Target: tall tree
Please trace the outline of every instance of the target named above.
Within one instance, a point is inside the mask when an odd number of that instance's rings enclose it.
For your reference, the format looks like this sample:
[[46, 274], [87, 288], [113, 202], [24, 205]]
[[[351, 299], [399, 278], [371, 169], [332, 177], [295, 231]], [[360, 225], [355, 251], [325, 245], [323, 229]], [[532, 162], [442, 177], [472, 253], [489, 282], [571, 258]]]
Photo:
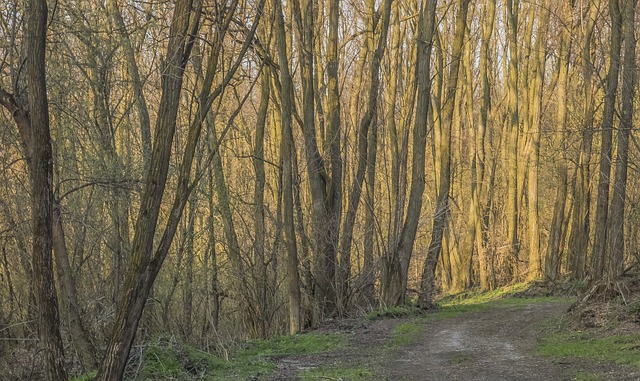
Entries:
[[53, 188], [52, 149], [46, 79], [46, 40], [48, 9], [46, 0], [31, 0], [26, 3], [25, 14], [25, 69], [27, 104], [21, 104], [13, 95], [0, 88], [0, 103], [10, 111], [18, 127], [21, 142], [28, 165], [31, 188], [32, 246], [31, 261], [31, 285], [35, 298], [38, 335], [44, 352], [45, 378], [50, 381], [63, 381], [67, 379], [63, 346], [60, 330], [60, 323], [57, 296], [53, 272]]
[[568, 250], [571, 278], [575, 280], [580, 280], [584, 278], [589, 240], [591, 201], [591, 161], [593, 141], [593, 126], [595, 121], [594, 70], [594, 50], [592, 45], [600, 0], [589, 2], [586, 20], [581, 18], [581, 28], [583, 32], [580, 50], [580, 65], [582, 69], [583, 103], [582, 108], [583, 120], [581, 128], [581, 135], [580, 154], [573, 194], [573, 203]]
[[631, 138], [633, 123], [634, 99], [636, 78], [636, 52], [635, 19], [636, 0], [625, 0], [623, 11], [624, 51], [624, 57], [622, 77], [622, 90], [621, 97], [622, 101], [620, 125], [617, 138], [616, 162], [609, 216], [610, 220], [608, 236], [610, 258], [608, 272], [610, 279], [614, 279], [624, 273], [624, 247], [625, 207], [628, 163], [629, 159], [629, 142]]
[[435, 272], [441, 250], [444, 231], [448, 223], [450, 190], [451, 186], [451, 141], [454, 119], [454, 111], [457, 104], [457, 90], [459, 86], [459, 75], [463, 43], [466, 35], [467, 17], [470, 0], [459, 0], [456, 20], [455, 35], [453, 45], [447, 86], [445, 91], [444, 108], [442, 115], [444, 120], [438, 125], [442, 130], [435, 133], [436, 139], [436, 155], [439, 155], [439, 166], [436, 170], [438, 175], [438, 188], [436, 192], [436, 204], [433, 219], [433, 224], [430, 243], [422, 273], [419, 300], [420, 307], [427, 308], [432, 307], [435, 288]]
[[[194, 34], [198, 29], [201, 12], [201, 8], [188, 0], [178, 0], [173, 13], [162, 79], [162, 94], [155, 129], [155, 136], [150, 165], [140, 203], [140, 209], [135, 227], [130, 264], [126, 276], [122, 295], [112, 333], [96, 379], [100, 381], [117, 381], [122, 379], [128, 357], [146, 301], [157, 275], [166, 256], [166, 250], [161, 249], [154, 253], [153, 247], [158, 217], [166, 183], [175, 131], [184, 72], [193, 44]], [[164, 243], [166, 247], [170, 245], [173, 234]], [[179, 221], [180, 213], [176, 216]]]
[[601, 142], [598, 189], [595, 222], [595, 231], [592, 255], [591, 274], [593, 280], [601, 279], [606, 269], [606, 253], [608, 218], [608, 210], [610, 186], [613, 130], [613, 125], [620, 64], [622, 37], [622, 16], [619, 0], [609, 0], [609, 9], [611, 21], [609, 63], [609, 68], [606, 81], [606, 90], [601, 125]]
[[[301, 8], [299, 0], [294, 0], [292, 4], [295, 21], [300, 35], [297, 41], [300, 55], [302, 93], [302, 128], [312, 207], [312, 240], [315, 258], [314, 321], [318, 321], [335, 313], [336, 303], [335, 277], [336, 273], [336, 255], [338, 246], [341, 203], [342, 166], [340, 160], [332, 153], [330, 162], [331, 168], [328, 170], [318, 147], [315, 117], [315, 91], [314, 68], [316, 58], [313, 54], [317, 0], [305, 0]], [[331, 142], [330, 153], [340, 152], [339, 132], [332, 123], [330, 133], [335, 134]]]
[[519, 0], [506, 0], [506, 11], [509, 60], [508, 61], [507, 84], [507, 127], [506, 131], [507, 169], [507, 236], [509, 251], [509, 260], [512, 274], [516, 274], [519, 254], [518, 221], [519, 214], [518, 203], [518, 162], [519, 150], [518, 143], [520, 134], [519, 129], [518, 78], [518, 38]]
[[568, 98], [569, 72], [571, 53], [571, 40], [573, 29], [573, 8], [569, 1], [563, 1], [561, 7], [562, 23], [560, 37], [558, 58], [557, 111], [557, 125], [560, 130], [558, 137], [560, 144], [560, 156], [556, 162], [558, 184], [555, 199], [545, 262], [545, 278], [555, 280], [559, 274], [560, 259], [564, 248], [564, 240], [567, 225], [565, 219], [565, 212], [568, 189], [569, 174], [567, 154], [569, 133], [567, 122]]
[[431, 89], [431, 57], [432, 43], [434, 36], [437, 0], [423, 0], [420, 4], [418, 19], [418, 36], [416, 40], [417, 48], [415, 79], [417, 83], [417, 100], [415, 121], [413, 132], [412, 179], [407, 212], [403, 227], [397, 245], [385, 252], [382, 263], [382, 273], [380, 295], [380, 302], [382, 306], [394, 306], [404, 303], [407, 280], [408, 264], [411, 258], [420, 216], [425, 185], [425, 162], [427, 127]]
[[281, 143], [283, 189], [284, 231], [287, 254], [288, 296], [289, 306], [289, 332], [293, 334], [297, 333], [302, 329], [301, 302], [298, 268], [298, 259], [293, 210], [293, 161], [295, 157], [293, 153], [292, 114], [293, 106], [293, 85], [289, 67], [284, 17], [280, 2], [275, 0], [276, 24], [276, 38], [278, 57], [280, 68], [281, 96], [281, 126], [282, 130]]
[[[358, 144], [358, 156], [356, 173], [350, 190], [346, 216], [342, 234], [341, 251], [341, 275], [339, 282], [343, 284], [348, 284], [350, 272], [351, 259], [350, 255], [354, 226], [362, 192], [362, 185], [368, 168], [375, 165], [375, 155], [376, 147], [372, 147], [369, 142], [375, 143], [377, 132], [378, 101], [380, 89], [380, 73], [383, 56], [386, 49], [390, 20], [392, 0], [385, 0], [382, 4], [383, 9], [379, 36], [373, 54], [369, 76], [371, 83], [367, 97], [364, 113], [359, 123], [357, 136]], [[376, 18], [377, 14], [374, 8], [374, 2], [370, 0], [369, 5], [371, 17]], [[376, 22], [371, 22], [375, 29]]]

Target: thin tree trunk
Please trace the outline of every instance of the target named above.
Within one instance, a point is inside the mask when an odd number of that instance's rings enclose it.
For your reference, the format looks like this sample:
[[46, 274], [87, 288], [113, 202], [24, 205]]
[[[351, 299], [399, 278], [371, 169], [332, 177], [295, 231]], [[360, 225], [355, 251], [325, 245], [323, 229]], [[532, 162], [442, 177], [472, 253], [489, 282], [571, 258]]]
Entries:
[[624, 246], [625, 208], [628, 163], [629, 159], [629, 142], [631, 138], [633, 123], [636, 63], [635, 12], [636, 0], [624, 0], [624, 57], [622, 77], [622, 91], [621, 95], [622, 101], [620, 125], [617, 145], [615, 173], [609, 215], [610, 220], [608, 238], [609, 243], [610, 261], [608, 271], [609, 278], [614, 279], [622, 275], [624, 271]]
[[474, 196], [476, 207], [474, 211], [476, 222], [477, 223], [475, 244], [478, 255], [480, 289], [487, 290], [489, 286], [487, 252], [484, 241], [484, 237], [486, 234], [483, 230], [483, 225], [484, 217], [480, 199], [481, 191], [485, 189], [491, 190], [492, 188], [484, 186], [484, 181], [486, 168], [485, 139], [489, 125], [489, 113], [491, 106], [491, 89], [489, 81], [489, 55], [490, 45], [495, 17], [496, 0], [486, 0], [484, 5], [483, 26], [482, 38], [480, 54], [480, 75], [482, 94], [480, 102], [480, 111], [478, 127], [474, 144], [475, 154], [476, 179], [478, 180], [475, 190], [477, 194]]
[[386, 253], [383, 258], [383, 264], [380, 295], [380, 302], [383, 307], [394, 306], [404, 303], [407, 278], [408, 264], [411, 257], [420, 217], [425, 183], [425, 163], [427, 124], [429, 109], [431, 86], [430, 74], [431, 70], [431, 51], [435, 26], [436, 0], [422, 0], [420, 6], [418, 24], [418, 31], [415, 79], [417, 83], [417, 97], [416, 116], [413, 135], [412, 178], [412, 183], [408, 203], [408, 210], [398, 244]]
[[561, 131], [559, 135], [560, 147], [560, 158], [556, 161], [559, 182], [556, 191], [556, 196], [545, 261], [545, 278], [555, 281], [559, 274], [560, 261], [564, 247], [564, 238], [566, 231], [565, 210], [568, 191], [568, 161], [566, 156], [568, 135], [567, 120], [568, 99], [567, 94], [569, 75], [569, 66], [571, 55], [571, 36], [573, 28], [572, 15], [573, 8], [567, 2], [563, 2], [562, 11], [562, 21], [564, 25], [560, 37], [558, 61], [557, 125]]
[[53, 248], [55, 255], [55, 261], [62, 300], [63, 312], [68, 314], [70, 338], [76, 348], [77, 354], [84, 370], [88, 372], [97, 368], [98, 364], [95, 354], [96, 351], [88, 333], [83, 324], [80, 309], [80, 305], [78, 300], [76, 284], [71, 267], [68, 254], [65, 235], [61, 216], [60, 205], [54, 201], [52, 222], [53, 224]]
[[283, 173], [283, 189], [284, 229], [287, 254], [288, 295], [289, 307], [289, 330], [291, 334], [299, 333], [302, 328], [301, 315], [301, 301], [299, 283], [298, 262], [293, 210], [293, 166], [292, 161], [294, 156], [292, 152], [293, 139], [292, 130], [292, 103], [293, 85], [289, 69], [289, 65], [287, 56], [286, 35], [282, 10], [280, 2], [275, 0], [276, 24], [276, 34], [278, 57], [280, 69], [280, 81], [282, 85], [281, 94], [281, 103], [282, 111], [281, 115], [282, 123], [281, 149]]
[[191, 33], [198, 29], [200, 14], [199, 10], [194, 12], [191, 1], [179, 0], [176, 5], [173, 16], [162, 78], [162, 93], [156, 125], [156, 135], [147, 179], [141, 196], [139, 217], [136, 223], [130, 264], [126, 276], [125, 285], [110, 339], [96, 379], [100, 381], [117, 381], [122, 379], [129, 354], [146, 301], [165, 256], [153, 256], [153, 246], [157, 222], [167, 177], [182, 85], [184, 70], [190, 54], [193, 41]]
[[589, 3], [588, 17], [584, 29], [584, 33], [580, 59], [583, 73], [583, 110], [584, 120], [581, 131], [581, 147], [576, 180], [573, 192], [573, 202], [568, 252], [570, 264], [570, 275], [573, 280], [582, 280], [585, 275], [590, 226], [591, 194], [591, 160], [594, 118], [595, 114], [593, 79], [593, 58], [592, 44], [596, 19], [599, 5], [599, 1]]
[[443, 234], [448, 223], [449, 205], [449, 197], [451, 185], [451, 136], [454, 124], [454, 113], [457, 102], [457, 90], [463, 44], [466, 33], [467, 17], [470, 0], [459, 0], [454, 39], [447, 88], [445, 92], [445, 102], [442, 116], [444, 120], [440, 125], [443, 130], [439, 133], [440, 139], [437, 143], [440, 165], [437, 169], [439, 180], [438, 188], [436, 194], [436, 205], [433, 220], [431, 239], [422, 273], [419, 300], [420, 308], [430, 308], [433, 304], [433, 299], [435, 291], [435, 272], [442, 246]]
[[261, 73], [261, 91], [260, 100], [256, 122], [256, 130], [254, 139], [253, 164], [256, 177], [254, 188], [254, 224], [255, 236], [253, 245], [254, 253], [254, 261], [257, 267], [256, 282], [257, 302], [259, 307], [260, 331], [258, 334], [263, 340], [267, 335], [267, 313], [270, 295], [268, 295], [269, 284], [267, 273], [268, 272], [265, 254], [265, 210], [264, 197], [266, 180], [265, 176], [264, 153], [265, 128], [267, 118], [270, 95], [270, 80], [271, 73], [267, 67], [263, 65], [263, 70]]
[[518, 268], [519, 245], [518, 230], [518, 218], [519, 214], [518, 203], [518, 163], [519, 149], [518, 145], [519, 135], [518, 90], [518, 30], [519, 0], [506, 0], [509, 50], [509, 56], [507, 86], [507, 95], [508, 110], [506, 156], [507, 154], [507, 207], [506, 211], [507, 217], [508, 239], [510, 271], [513, 276], [517, 276]]
[[545, 70], [546, 44], [549, 20], [548, 0], [539, 9], [540, 20], [534, 50], [534, 61], [532, 69], [533, 75], [529, 99], [531, 103], [530, 111], [531, 115], [530, 120], [528, 160], [529, 164], [527, 170], [527, 211], [529, 234], [529, 258], [527, 280], [533, 280], [539, 278], [542, 273], [542, 264], [540, 242], [540, 226], [538, 193], [540, 150], [542, 103], [543, 92], [544, 88]]
[[341, 252], [344, 264], [341, 268], [340, 282], [344, 284], [348, 282], [350, 273], [348, 265], [350, 261], [350, 254], [352, 242], [353, 230], [362, 192], [362, 186], [366, 173], [369, 160], [375, 158], [375, 146], [372, 153], [369, 152], [369, 143], [374, 133], [377, 137], [377, 123], [378, 101], [380, 85], [380, 70], [384, 53], [386, 49], [387, 38], [390, 21], [391, 8], [392, 0], [386, 0], [383, 4], [382, 25], [370, 69], [371, 86], [369, 90], [365, 111], [359, 125], [358, 136], [358, 157], [356, 173], [349, 195], [348, 206], [342, 233]]
[[599, 172], [599, 179], [596, 210], [594, 239], [591, 268], [593, 281], [597, 281], [603, 277], [606, 266], [606, 258], [608, 215], [612, 151], [613, 125], [620, 64], [622, 36], [621, 28], [622, 24], [622, 16], [618, 0], [609, 0], [609, 7], [611, 19], [611, 40], [609, 59], [610, 59], [602, 120], [601, 125], [601, 146]]

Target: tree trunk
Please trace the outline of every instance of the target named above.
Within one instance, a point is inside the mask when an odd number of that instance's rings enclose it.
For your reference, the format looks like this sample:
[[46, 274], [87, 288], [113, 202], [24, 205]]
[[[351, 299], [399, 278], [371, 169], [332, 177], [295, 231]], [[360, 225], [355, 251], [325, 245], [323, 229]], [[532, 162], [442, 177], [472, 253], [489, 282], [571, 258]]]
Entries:
[[567, 91], [569, 76], [569, 67], [571, 55], [571, 37], [573, 29], [573, 9], [567, 2], [563, 2], [562, 9], [562, 21], [564, 25], [560, 37], [558, 61], [557, 125], [559, 129], [560, 155], [556, 162], [558, 178], [558, 185], [550, 230], [545, 263], [545, 278], [555, 281], [558, 276], [560, 269], [560, 261], [564, 247], [564, 238], [566, 231], [565, 210], [568, 191], [568, 165], [567, 154], [569, 134], [567, 124], [567, 116], [568, 102]]
[[535, 44], [532, 70], [533, 74], [529, 99], [531, 105], [529, 110], [531, 114], [530, 121], [528, 160], [529, 164], [527, 170], [527, 211], [529, 234], [529, 258], [527, 280], [534, 280], [540, 277], [542, 273], [542, 260], [540, 242], [540, 229], [538, 191], [538, 178], [540, 162], [540, 149], [542, 105], [545, 75], [546, 46], [549, 20], [548, 0], [539, 9], [540, 21]]
[[506, 146], [507, 164], [507, 226], [508, 230], [507, 235], [509, 251], [509, 272], [515, 277], [518, 272], [519, 242], [518, 233], [518, 218], [519, 214], [518, 203], [518, 163], [519, 149], [518, 145], [519, 135], [518, 92], [518, 30], [519, 0], [506, 0], [509, 49], [509, 56], [507, 86], [507, 119], [507, 142]]
[[[358, 136], [358, 157], [356, 173], [349, 195], [347, 211], [343, 228], [341, 246], [342, 261], [340, 282], [346, 285], [349, 279], [350, 254], [352, 242], [353, 230], [362, 192], [362, 187], [368, 165], [376, 165], [368, 161], [375, 158], [375, 147], [370, 147], [370, 141], [374, 140], [373, 135], [377, 135], [377, 123], [378, 101], [380, 85], [380, 70], [386, 46], [389, 26], [392, 0], [386, 0], [383, 4], [382, 25], [370, 69], [371, 86], [369, 90], [365, 111], [359, 125]], [[372, 17], [376, 17], [374, 12], [372, 10]], [[369, 152], [370, 148], [374, 152]]]
[[293, 87], [287, 55], [286, 35], [282, 10], [280, 2], [276, 0], [275, 5], [276, 17], [276, 34], [278, 57], [280, 69], [280, 81], [282, 85], [281, 93], [282, 123], [281, 148], [283, 173], [283, 189], [284, 231], [287, 254], [288, 296], [289, 304], [289, 330], [291, 334], [299, 333], [302, 328], [301, 321], [301, 302], [299, 285], [298, 262], [294, 220], [293, 207], [293, 158], [292, 147], [293, 143], [292, 126], [292, 103]]
[[122, 295], [110, 339], [96, 379], [100, 381], [117, 381], [122, 379], [128, 357], [146, 301], [164, 258], [153, 255], [153, 246], [157, 222], [167, 177], [182, 85], [184, 70], [189, 57], [193, 40], [189, 33], [197, 29], [199, 23], [200, 11], [194, 12], [191, 1], [179, 0], [175, 7], [172, 22], [162, 78], [162, 93], [156, 125], [154, 144], [148, 175], [141, 198], [138, 219], [136, 223], [130, 264], [126, 276]]
[[610, 258], [608, 273], [610, 280], [621, 276], [624, 271], [624, 248], [625, 206], [629, 149], [629, 143], [631, 138], [633, 123], [635, 85], [636, 59], [635, 16], [636, 0], [624, 0], [624, 24], [624, 57], [622, 77], [622, 91], [621, 96], [622, 100], [621, 115], [616, 155], [616, 162], [613, 188], [609, 213], [610, 222], [608, 235]]
[[480, 55], [480, 75], [482, 94], [480, 102], [480, 111], [478, 127], [474, 144], [475, 156], [474, 155], [476, 179], [479, 181], [475, 188], [475, 193], [474, 200], [476, 207], [473, 212], [475, 214], [476, 228], [475, 245], [478, 256], [479, 270], [479, 280], [481, 290], [487, 290], [489, 286], [487, 252], [485, 245], [483, 226], [484, 216], [480, 198], [481, 190], [486, 189], [492, 190], [483, 185], [485, 177], [486, 167], [485, 139], [489, 125], [489, 111], [491, 107], [491, 90], [489, 80], [489, 62], [490, 44], [495, 18], [495, 0], [485, 0], [483, 18], [484, 19]]
[[440, 165], [437, 169], [439, 181], [438, 188], [436, 192], [436, 205], [433, 220], [433, 224], [430, 243], [422, 273], [419, 300], [420, 308], [430, 308], [433, 304], [433, 298], [435, 291], [435, 272], [442, 246], [443, 234], [448, 223], [449, 205], [449, 197], [451, 185], [451, 136], [454, 123], [454, 110], [457, 104], [457, 92], [461, 58], [464, 39], [466, 32], [467, 16], [470, 0], [459, 0], [454, 39], [447, 87], [445, 91], [445, 97], [443, 115], [443, 121], [440, 125], [443, 130], [439, 133], [440, 140], [435, 142], [438, 149], [437, 153], [440, 157]]
[[408, 268], [408, 264], [411, 257], [421, 212], [423, 195], [425, 184], [425, 162], [427, 123], [429, 108], [431, 88], [430, 72], [431, 68], [431, 51], [435, 26], [436, 0], [422, 0], [420, 6], [418, 24], [417, 55], [415, 76], [417, 83], [417, 97], [416, 116], [413, 135], [412, 181], [408, 204], [407, 214], [397, 246], [391, 248], [383, 257], [383, 264], [380, 295], [380, 302], [383, 307], [397, 306], [404, 303]]
[[584, 33], [580, 59], [583, 73], [583, 110], [584, 120], [581, 131], [581, 146], [576, 179], [573, 191], [573, 203], [568, 251], [570, 275], [572, 280], [582, 280], [585, 276], [587, 253], [589, 241], [591, 201], [591, 158], [593, 135], [593, 126], [595, 113], [593, 79], [593, 63], [594, 55], [591, 47], [594, 34], [594, 30], [598, 9], [598, 3], [591, 2], [589, 6], [588, 15], [585, 26], [583, 27]]
[[54, 201], [52, 222], [53, 224], [52, 238], [53, 248], [55, 255], [55, 260], [63, 307], [62, 311], [68, 313], [68, 321], [70, 334], [70, 338], [74, 345], [79, 359], [84, 370], [88, 372], [97, 368], [98, 364], [95, 354], [96, 350], [82, 321], [75, 280], [73, 276], [73, 271], [70, 265], [65, 236], [60, 209], [60, 205]]
[[601, 126], [601, 146], [599, 172], [599, 179], [596, 210], [594, 240], [592, 258], [591, 277], [594, 282], [601, 279], [606, 268], [606, 253], [608, 218], [608, 209], [610, 185], [612, 148], [613, 123], [620, 65], [620, 57], [622, 38], [621, 30], [622, 16], [618, 0], [609, 0], [609, 7], [611, 19], [611, 40], [609, 59], [610, 59]]
[[63, 345], [59, 328], [60, 324], [56, 291], [53, 272], [52, 254], [53, 236], [52, 226], [53, 198], [52, 185], [53, 181], [52, 164], [52, 153], [45, 69], [47, 13], [46, 0], [30, 0], [27, 5], [25, 29], [26, 57], [26, 69], [28, 101], [28, 115], [30, 122], [30, 141], [22, 144], [31, 146], [30, 153], [27, 157], [29, 165], [29, 174], [31, 185], [31, 206], [33, 237], [32, 248], [32, 281], [37, 311], [38, 333], [40, 341], [39, 347], [44, 348], [44, 357], [47, 381], [64, 381], [68, 377], [65, 369]]
[[266, 66], [262, 69], [260, 84], [261, 84], [260, 101], [257, 115], [253, 154], [253, 164], [256, 177], [254, 188], [254, 224], [255, 236], [253, 245], [254, 255], [254, 261], [257, 267], [256, 272], [256, 289], [258, 300], [259, 309], [260, 329], [259, 336], [264, 339], [267, 337], [267, 314], [269, 299], [268, 290], [269, 288], [267, 264], [265, 254], [265, 210], [264, 197], [266, 181], [265, 175], [264, 154], [265, 129], [268, 111], [271, 87], [270, 88], [271, 74], [269, 70]]

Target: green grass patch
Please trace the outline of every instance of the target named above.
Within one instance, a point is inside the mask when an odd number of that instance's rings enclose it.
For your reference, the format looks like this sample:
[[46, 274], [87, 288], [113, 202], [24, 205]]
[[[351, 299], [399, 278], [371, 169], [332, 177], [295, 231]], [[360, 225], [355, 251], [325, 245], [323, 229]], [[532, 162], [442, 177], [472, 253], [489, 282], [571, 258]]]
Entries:
[[622, 365], [630, 365], [640, 368], [640, 334], [626, 335], [618, 335], [603, 337], [595, 337], [591, 334], [580, 332], [571, 331], [568, 327], [564, 327], [548, 335], [537, 348], [537, 352], [542, 355], [562, 358], [571, 357], [586, 358], [603, 361], [607, 361]]
[[393, 331], [393, 334], [386, 347], [396, 347], [408, 345], [414, 343], [417, 339], [422, 333], [424, 329], [423, 325], [421, 320], [415, 319], [415, 320], [400, 324], [395, 327]]
[[[217, 356], [178, 342], [174, 338], [160, 337], [145, 349], [141, 367], [137, 370], [134, 381], [151, 380], [166, 380], [187, 381], [197, 379], [208, 381], [218, 380], [225, 381], [247, 380], [272, 372], [276, 367], [273, 357], [288, 355], [295, 355], [319, 353], [336, 350], [349, 344], [347, 338], [339, 335], [319, 334], [312, 333], [303, 335], [285, 336], [268, 340], [257, 340], [246, 343], [244, 347], [232, 354], [228, 361]], [[89, 381], [92, 376], [88, 378], [73, 381]]]
[[343, 367], [319, 367], [321, 368], [310, 369], [303, 371], [299, 375], [300, 380], [304, 381], [327, 380], [363, 381], [368, 381], [375, 377], [375, 374], [370, 370], [364, 367], [357, 367], [353, 368]]
[[439, 300], [439, 303], [444, 306], [459, 305], [467, 305], [482, 304], [504, 298], [527, 290], [530, 284], [523, 282], [489, 291], [484, 292], [477, 290], [472, 290], [452, 295], [446, 295]]
[[252, 356], [276, 356], [302, 354], [309, 354], [327, 352], [335, 350], [344, 347], [349, 344], [346, 337], [336, 334], [323, 334], [309, 333], [290, 336], [284, 336], [268, 340], [258, 340], [249, 342], [247, 346], [237, 354], [241, 357]]

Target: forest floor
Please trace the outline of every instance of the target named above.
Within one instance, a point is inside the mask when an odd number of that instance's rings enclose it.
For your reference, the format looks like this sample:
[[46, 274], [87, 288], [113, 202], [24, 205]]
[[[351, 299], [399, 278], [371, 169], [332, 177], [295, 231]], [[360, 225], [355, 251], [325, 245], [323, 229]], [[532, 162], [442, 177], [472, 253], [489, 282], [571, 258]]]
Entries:
[[252, 379], [256, 380], [407, 380], [492, 380], [581, 380], [585, 381], [608, 380], [640, 380], [640, 337], [638, 327], [629, 329], [614, 324], [606, 328], [588, 332], [577, 329], [565, 315], [573, 299], [552, 297], [510, 298], [476, 302], [471, 300], [445, 303], [439, 311], [426, 314], [415, 313], [396, 318], [387, 317], [333, 321], [313, 333], [348, 337], [348, 345], [324, 353], [275, 356], [276, 369], [270, 374]]

